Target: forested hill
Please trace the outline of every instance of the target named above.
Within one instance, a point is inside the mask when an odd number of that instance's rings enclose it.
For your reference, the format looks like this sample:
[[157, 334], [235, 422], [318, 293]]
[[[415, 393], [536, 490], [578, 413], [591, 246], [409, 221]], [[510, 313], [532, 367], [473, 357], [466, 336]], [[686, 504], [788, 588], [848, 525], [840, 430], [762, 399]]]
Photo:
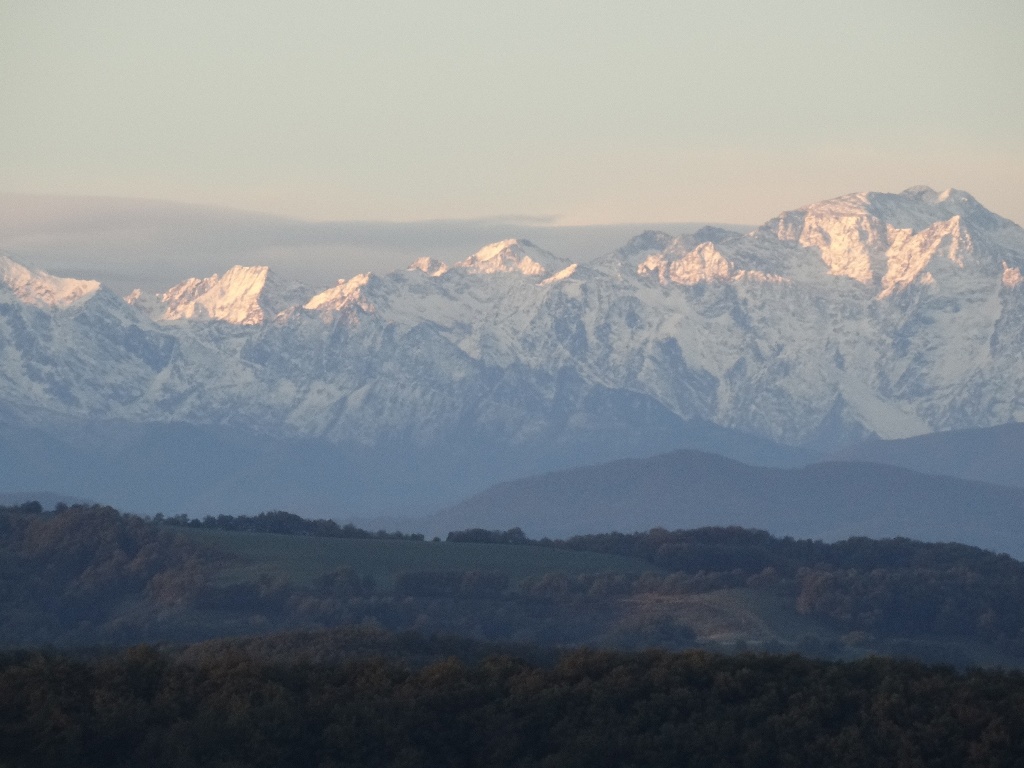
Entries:
[[[584, 645], [625, 649], [750, 647], [849, 658], [877, 653], [969, 664], [1020, 665], [1024, 660], [1024, 564], [1012, 558], [963, 545], [858, 538], [835, 543], [774, 537], [762, 531], [722, 528], [583, 536], [560, 541], [530, 541], [519, 531], [462, 531], [441, 542], [347, 529], [282, 513], [166, 525], [102, 507], [64, 507], [51, 514], [29, 504], [0, 511], [0, 647], [184, 642], [288, 630], [374, 625], [388, 630], [457, 635], [495, 643], [523, 643], [554, 647]], [[287, 528], [291, 534], [258, 532], [265, 526]]]

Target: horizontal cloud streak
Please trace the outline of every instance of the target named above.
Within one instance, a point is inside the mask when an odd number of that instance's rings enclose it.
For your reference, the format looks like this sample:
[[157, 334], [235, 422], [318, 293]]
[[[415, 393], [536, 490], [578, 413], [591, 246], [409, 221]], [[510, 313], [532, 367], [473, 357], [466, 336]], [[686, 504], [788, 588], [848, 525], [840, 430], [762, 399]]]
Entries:
[[133, 289], [160, 290], [190, 276], [218, 273], [237, 263], [266, 265], [283, 275], [317, 287], [365, 271], [387, 271], [405, 266], [423, 255], [449, 261], [462, 260], [484, 244], [507, 238], [526, 238], [568, 260], [583, 261], [608, 253], [644, 229], [660, 229], [676, 234], [697, 229], [702, 223], [648, 222], [587, 226], [558, 226], [555, 217], [517, 216], [412, 222], [311, 222], [264, 214], [167, 202], [112, 198], [0, 195], [0, 247], [18, 260], [60, 275], [97, 277], [119, 292]]

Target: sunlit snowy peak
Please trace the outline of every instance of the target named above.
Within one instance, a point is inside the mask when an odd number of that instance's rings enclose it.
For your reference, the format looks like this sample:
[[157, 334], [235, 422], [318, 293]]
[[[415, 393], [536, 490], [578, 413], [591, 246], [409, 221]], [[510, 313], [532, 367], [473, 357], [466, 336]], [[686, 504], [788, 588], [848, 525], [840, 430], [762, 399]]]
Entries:
[[468, 258], [456, 264], [456, 268], [471, 274], [518, 273], [533, 277], [549, 275], [562, 270], [569, 266], [568, 262], [558, 258], [552, 254], [539, 248], [527, 240], [511, 239], [494, 243], [484, 247]]
[[99, 281], [55, 277], [43, 271], [30, 269], [0, 254], [0, 291], [8, 292], [20, 302], [42, 308], [66, 308], [92, 296], [100, 289]]
[[236, 325], [255, 325], [263, 323], [285, 310], [308, 298], [310, 291], [298, 284], [283, 281], [266, 266], [234, 266], [223, 274], [202, 279], [190, 278], [158, 296], [158, 319], [165, 320], [202, 319], [217, 320]]

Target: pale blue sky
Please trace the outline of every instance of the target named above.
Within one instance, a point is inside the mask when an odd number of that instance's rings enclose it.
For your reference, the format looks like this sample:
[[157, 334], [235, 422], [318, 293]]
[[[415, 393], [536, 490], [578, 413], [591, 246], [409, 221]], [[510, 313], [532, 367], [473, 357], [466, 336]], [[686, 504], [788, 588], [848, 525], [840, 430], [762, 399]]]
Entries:
[[757, 223], [782, 210], [845, 192], [868, 189], [895, 191], [917, 183], [966, 188], [991, 208], [1024, 224], [1024, 4], [1020, 0], [847, 2], [742, 0], [565, 3], [522, 0], [512, 3], [386, 0], [355, 2], [184, 0], [0, 0], [0, 192], [140, 197], [229, 206], [321, 220], [409, 220], [526, 214], [557, 217], [563, 223], [706, 220]]

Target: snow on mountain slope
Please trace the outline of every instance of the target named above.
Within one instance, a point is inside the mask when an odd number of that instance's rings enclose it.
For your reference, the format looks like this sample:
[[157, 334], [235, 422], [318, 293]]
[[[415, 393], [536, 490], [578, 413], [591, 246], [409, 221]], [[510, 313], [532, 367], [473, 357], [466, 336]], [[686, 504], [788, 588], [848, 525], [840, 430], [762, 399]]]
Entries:
[[[849, 277], [863, 283], [889, 288], [912, 281], [942, 248], [953, 249], [942, 254], [962, 268], [966, 266], [961, 256], [973, 254], [973, 240], [983, 238], [986, 256], [997, 255], [1001, 240], [1013, 241], [1021, 230], [1015, 224], [988, 211], [967, 193], [952, 189], [939, 194], [925, 187], [914, 187], [898, 195], [875, 193], [854, 194], [811, 205], [801, 210], [784, 213], [761, 228], [784, 242], [792, 242], [818, 251], [831, 274]], [[989, 266], [999, 261], [991, 258], [983, 260]]]
[[65, 308], [92, 295], [99, 289], [100, 285], [98, 281], [55, 277], [45, 272], [26, 268], [0, 253], [0, 291], [9, 292], [21, 302], [39, 307]]
[[152, 380], [175, 361], [178, 341], [110, 292], [89, 280], [90, 286], [59, 284], [61, 291], [36, 290], [27, 299], [6, 303], [0, 293], [0, 401], [4, 411], [26, 424], [61, 425], [65, 420], [119, 417], [146, 396]]
[[216, 275], [203, 279], [191, 278], [173, 287], [157, 297], [156, 318], [163, 320], [202, 319], [220, 320], [235, 325], [256, 325], [271, 319], [279, 313], [309, 298], [311, 291], [297, 283], [286, 283], [266, 267], [245, 267], [236, 265], [222, 275]]
[[492, 445], [571, 445], [579, 435], [633, 435], [640, 446], [653, 424], [710, 422], [793, 445], [833, 447], [867, 435], [903, 437], [939, 430], [1024, 421], [1024, 230], [987, 210], [965, 192], [914, 188], [899, 194], [857, 193], [786, 212], [745, 236], [709, 227], [689, 237], [644, 232], [617, 252], [588, 263], [570, 264], [526, 241], [504, 240], [448, 264], [425, 259], [394, 273], [356, 275], [318, 294], [285, 282], [263, 267], [235, 267], [220, 276], [186, 281], [157, 297], [134, 296], [127, 304], [90, 281], [63, 281], [2, 261], [3, 290], [18, 300], [0, 307], [0, 401], [12, 412], [245, 427], [260, 432], [372, 446], [389, 440], [429, 446], [473, 439]]
[[539, 276], [563, 269], [569, 265], [550, 253], [538, 248], [528, 240], [506, 240], [486, 246], [470, 257], [454, 266], [472, 274], [493, 274], [503, 272], [516, 272], [529, 276]]
[[365, 312], [373, 312], [373, 305], [365, 300], [361, 289], [368, 285], [373, 276], [369, 272], [354, 277], [348, 280], [342, 279], [335, 286], [312, 297], [305, 304], [303, 308], [309, 310], [327, 310], [340, 311], [349, 306], [356, 306]]

